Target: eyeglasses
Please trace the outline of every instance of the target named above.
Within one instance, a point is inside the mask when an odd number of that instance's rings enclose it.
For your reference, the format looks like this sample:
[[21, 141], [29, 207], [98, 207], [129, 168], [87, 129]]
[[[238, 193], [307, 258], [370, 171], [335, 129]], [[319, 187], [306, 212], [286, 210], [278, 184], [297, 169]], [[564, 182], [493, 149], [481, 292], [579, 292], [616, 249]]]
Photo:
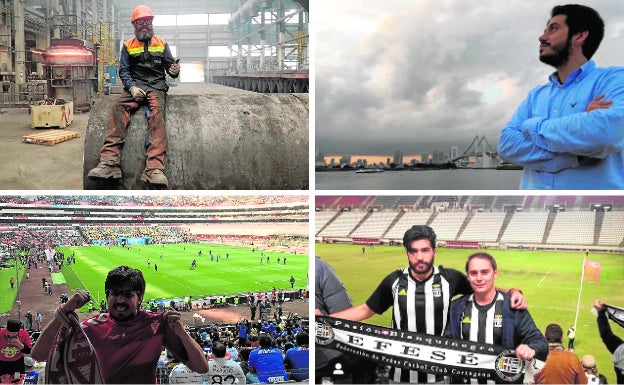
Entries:
[[137, 291], [129, 290], [125, 290], [107, 289], [105, 292], [108, 298], [109, 297], [115, 297], [122, 296], [127, 299], [129, 299], [133, 298], [136, 292]]
[[139, 19], [135, 20], [134, 24], [137, 25], [143, 26], [152, 25], [152, 19], [147, 18], [145, 19]]

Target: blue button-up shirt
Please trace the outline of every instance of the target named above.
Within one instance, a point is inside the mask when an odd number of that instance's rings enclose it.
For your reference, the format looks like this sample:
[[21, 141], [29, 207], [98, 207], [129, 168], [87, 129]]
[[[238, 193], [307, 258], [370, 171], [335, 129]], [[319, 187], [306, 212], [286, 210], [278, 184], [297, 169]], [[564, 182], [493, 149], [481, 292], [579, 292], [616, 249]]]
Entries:
[[[502, 131], [499, 141], [499, 154], [502, 159], [524, 166], [520, 189], [562, 189], [566, 190], [589, 189], [624, 189], [624, 67], [597, 68], [593, 61], [589, 61], [571, 73], [563, 84], [559, 83], [556, 73], [551, 75], [548, 83], [537, 87], [531, 91]], [[585, 112], [589, 102], [604, 93], [604, 100], [612, 101], [610, 108]]]

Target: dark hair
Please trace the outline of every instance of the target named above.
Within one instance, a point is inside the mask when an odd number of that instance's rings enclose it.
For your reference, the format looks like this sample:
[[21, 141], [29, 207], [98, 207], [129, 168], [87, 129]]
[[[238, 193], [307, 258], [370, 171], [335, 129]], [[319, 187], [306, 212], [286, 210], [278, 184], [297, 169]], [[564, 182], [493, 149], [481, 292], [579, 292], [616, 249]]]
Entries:
[[549, 324], [546, 328], [545, 334], [544, 335], [545, 337], [548, 342], [562, 342], [563, 331], [559, 325], [552, 323], [554, 324]]
[[434, 231], [430, 226], [424, 225], [415, 225], [408, 229], [405, 233], [403, 239], [403, 244], [406, 250], [410, 251], [409, 250], [412, 242], [417, 240], [424, 239], [429, 239], [432, 249], [436, 249], [436, 235]]
[[273, 340], [271, 336], [267, 334], [261, 334], [259, 337], [259, 344], [261, 348], [271, 348], [273, 343]]
[[468, 267], [471, 260], [475, 258], [483, 258], [489, 260], [493, 268], [493, 270], [497, 270], [497, 265], [496, 261], [493, 256], [488, 253], [484, 252], [478, 252], [471, 254], [468, 258], [465, 265], [465, 270], [467, 274], [468, 272]]
[[248, 361], [251, 350], [251, 349], [247, 347], [240, 349], [239, 355], [241, 359], [241, 361], [245, 362]]
[[142, 295], [145, 291], [146, 284], [141, 271], [124, 265], [112, 269], [108, 274], [105, 283], [105, 290], [111, 289], [115, 286], [120, 286], [126, 283], [130, 283], [131, 288]]
[[17, 319], [9, 319], [7, 322], [7, 324], [6, 329], [10, 332], [19, 332], [19, 331], [21, 328], [21, 322]]
[[217, 342], [212, 348], [212, 353], [216, 356], [214, 357], [220, 358], [225, 357], [226, 352], [226, 348], [224, 344], [220, 342]]
[[553, 7], [551, 14], [551, 18], [558, 15], [566, 15], [566, 23], [569, 29], [568, 36], [568, 41], [575, 34], [588, 30], [588, 35], [582, 47], [583, 55], [589, 60], [597, 50], [604, 36], [604, 23], [598, 12], [591, 8], [583, 5], [575, 4], [569, 4], [565, 5], [560, 5]]
[[309, 345], [309, 335], [305, 332], [300, 332], [295, 335], [295, 341], [297, 346], [305, 346]]

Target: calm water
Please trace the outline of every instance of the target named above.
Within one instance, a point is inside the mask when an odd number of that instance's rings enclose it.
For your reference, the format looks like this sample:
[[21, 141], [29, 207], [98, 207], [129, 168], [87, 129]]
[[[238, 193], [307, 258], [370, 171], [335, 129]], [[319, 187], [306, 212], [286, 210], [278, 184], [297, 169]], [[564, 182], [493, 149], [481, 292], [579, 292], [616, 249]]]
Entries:
[[516, 170], [463, 169], [457, 170], [410, 171], [398, 172], [389, 172], [373, 174], [357, 174], [353, 171], [335, 172], [315, 172], [316, 190], [517, 190], [519, 185], [522, 171]]

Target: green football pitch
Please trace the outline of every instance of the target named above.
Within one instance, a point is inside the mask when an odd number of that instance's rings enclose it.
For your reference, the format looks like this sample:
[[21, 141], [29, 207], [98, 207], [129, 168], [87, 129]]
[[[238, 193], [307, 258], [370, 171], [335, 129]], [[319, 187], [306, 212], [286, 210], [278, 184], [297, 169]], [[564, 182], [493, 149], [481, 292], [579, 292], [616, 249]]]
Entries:
[[[108, 271], [122, 264], [141, 270], [146, 282], [145, 300], [167, 300], [189, 296], [196, 298], [214, 295], [230, 295], [249, 292], [268, 291], [274, 287], [278, 289], [290, 289], [290, 275], [295, 277], [295, 289], [307, 286], [308, 256], [268, 251], [263, 251], [265, 261], [260, 265], [260, 251], [249, 248], [220, 245], [202, 244], [158, 244], [154, 245], [132, 245], [129, 249], [119, 246], [60, 247], [59, 251], [70, 257], [73, 251], [77, 262], [62, 268], [62, 275], [72, 291], [79, 287], [90, 291], [95, 301], [104, 298], [104, 283]], [[192, 259], [198, 260], [195, 269], [190, 269]], [[216, 263], [216, 256], [220, 252], [221, 258]], [[266, 263], [266, 256], [270, 256], [270, 264]], [[211, 262], [210, 250], [215, 257]], [[280, 257], [280, 265], [276, 262]], [[283, 263], [285, 257], [287, 262]]]
[[[599, 371], [606, 375], [610, 383], [616, 383], [610, 355], [601, 340], [597, 328], [595, 317], [591, 312], [595, 298], [616, 306], [624, 307], [624, 255], [590, 253], [588, 259], [598, 261], [601, 267], [598, 283], [581, 282], [582, 266], [585, 252], [574, 252], [499, 250], [484, 250], [490, 252], [497, 261], [499, 273], [495, 286], [502, 288], [520, 288], [528, 301], [528, 308], [539, 329], [543, 332], [549, 323], [558, 323], [564, 329], [564, 344], [568, 344], [565, 335], [568, 328], [575, 323], [578, 303], [578, 314], [575, 344], [575, 352], [580, 358], [587, 353], [596, 356]], [[315, 254], [330, 264], [344, 283], [354, 304], [361, 304], [367, 299], [384, 277], [392, 271], [407, 267], [407, 258], [403, 246], [384, 246], [366, 247], [363, 254], [361, 245], [341, 244], [315, 244]], [[467, 256], [478, 250], [438, 248], [435, 263], [464, 272]], [[373, 317], [364, 322], [385, 326], [391, 323], [391, 310]], [[624, 339], [624, 330], [610, 321], [613, 332]]]

